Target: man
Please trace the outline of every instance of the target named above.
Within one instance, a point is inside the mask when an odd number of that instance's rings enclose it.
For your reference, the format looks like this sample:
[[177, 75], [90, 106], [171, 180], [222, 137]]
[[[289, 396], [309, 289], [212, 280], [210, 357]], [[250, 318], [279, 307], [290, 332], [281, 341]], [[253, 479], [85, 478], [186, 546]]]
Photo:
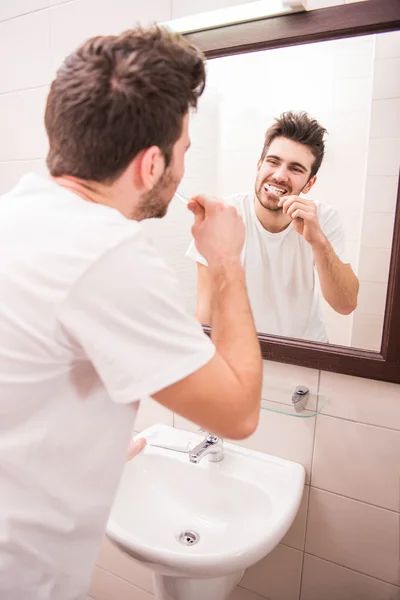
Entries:
[[236, 210], [200, 196], [189, 204], [196, 218], [192, 231], [198, 247], [206, 258], [216, 294], [212, 301], [215, 325], [211, 342], [195, 319], [185, 313], [174, 276], [145, 235], [139, 221], [164, 215], [184, 172], [184, 155], [189, 145], [188, 114], [205, 87], [204, 57], [180, 36], [155, 28], [90, 39], [66, 59], [52, 84], [46, 106], [45, 121], [49, 142], [48, 164], [50, 180], [28, 174], [0, 201], [0, 333], [0, 599], [16, 600], [83, 600], [89, 585], [92, 569], [125, 459], [138, 450], [128, 446], [140, 398], [150, 394], [163, 405], [219, 435], [240, 439], [252, 434], [258, 423], [262, 364], [260, 350], [246, 292], [240, 253], [244, 240], [244, 225]]
[[[235, 206], [243, 217], [246, 228], [246, 238], [241, 257], [246, 273], [246, 282], [257, 330], [274, 335], [326, 342], [328, 338], [321, 312], [315, 270], [318, 274], [322, 294], [330, 306], [339, 313], [348, 315], [357, 307], [358, 280], [345, 258], [343, 233], [336, 211], [330, 206], [303, 198], [300, 194], [307, 194], [313, 186], [324, 155], [324, 129], [305, 113], [286, 112], [266, 132], [264, 145], [258, 165], [254, 193], [233, 196], [226, 201]], [[198, 261], [198, 295], [197, 316], [203, 324], [215, 323], [210, 300], [215, 291], [206, 260], [192, 242], [187, 254]]]

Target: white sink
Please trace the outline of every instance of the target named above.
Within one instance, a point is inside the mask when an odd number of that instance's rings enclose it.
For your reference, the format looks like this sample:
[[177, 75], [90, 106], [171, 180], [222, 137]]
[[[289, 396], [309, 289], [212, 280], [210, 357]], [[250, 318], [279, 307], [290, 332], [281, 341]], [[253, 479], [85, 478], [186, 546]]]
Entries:
[[[285, 535], [295, 518], [302, 496], [305, 477], [304, 467], [300, 464], [224, 442], [224, 460], [211, 463], [206, 455], [198, 464], [190, 463], [188, 453], [147, 445], [143, 452], [126, 465], [107, 526], [107, 534], [123, 551], [162, 575], [185, 578], [216, 578], [243, 571], [269, 553]], [[139, 437], [150, 438], [156, 432], [159, 440], [163, 432], [170, 439], [175, 434], [179, 441], [191, 441], [192, 448], [204, 439], [204, 435], [179, 430], [163, 425], [156, 425], [141, 433]], [[195, 544], [185, 545], [179, 538], [183, 532], [193, 532], [199, 538]], [[190, 533], [182, 541], [192, 540]], [[158, 596], [172, 599], [179, 596]]]

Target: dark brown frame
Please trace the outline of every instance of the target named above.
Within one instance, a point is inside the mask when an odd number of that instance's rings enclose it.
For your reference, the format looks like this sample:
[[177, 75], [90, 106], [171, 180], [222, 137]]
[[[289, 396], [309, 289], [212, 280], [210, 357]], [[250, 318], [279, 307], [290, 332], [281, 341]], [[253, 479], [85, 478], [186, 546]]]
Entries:
[[[187, 36], [194, 44], [203, 50], [208, 59], [242, 53], [354, 36], [392, 31], [400, 29], [400, 0], [369, 0], [363, 2], [257, 20], [251, 22], [219, 27], [205, 31], [192, 33]], [[381, 350], [376, 352], [335, 345], [324, 344], [262, 334], [258, 334], [263, 355], [265, 359], [345, 374], [393, 382], [400, 383], [400, 175], [399, 182], [386, 304]]]

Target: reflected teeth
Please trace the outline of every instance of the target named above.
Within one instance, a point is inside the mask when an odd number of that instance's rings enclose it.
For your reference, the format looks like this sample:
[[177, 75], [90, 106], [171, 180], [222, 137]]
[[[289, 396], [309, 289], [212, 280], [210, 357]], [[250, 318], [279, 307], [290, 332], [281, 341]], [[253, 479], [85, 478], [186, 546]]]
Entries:
[[264, 186], [266, 190], [267, 191], [272, 193], [276, 195], [283, 195], [285, 192], [285, 190], [280, 189], [268, 184], [265, 184]]

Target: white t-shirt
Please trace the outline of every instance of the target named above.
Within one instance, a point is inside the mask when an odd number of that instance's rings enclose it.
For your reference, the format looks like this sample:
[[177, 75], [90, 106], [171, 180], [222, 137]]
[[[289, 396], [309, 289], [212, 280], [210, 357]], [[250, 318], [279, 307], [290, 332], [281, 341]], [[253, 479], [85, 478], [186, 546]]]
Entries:
[[198, 323], [184, 311], [174, 274], [165, 264], [147, 238], [140, 223], [125, 219], [117, 210], [88, 202], [51, 181], [31, 174], [23, 177], [16, 187], [0, 199], [0, 599], [5, 600], [84, 600], [98, 549], [124, 464], [140, 398], [154, 393], [196, 371], [212, 358], [215, 348]]
[[[296, 231], [291, 222], [286, 229], [278, 233], [272, 233], [265, 230], [256, 216], [254, 204], [254, 193], [233, 195], [225, 201], [235, 206], [245, 222], [246, 236], [241, 256], [246, 275], [246, 284], [257, 331], [273, 335], [324, 342], [328, 340], [320, 306], [320, 297], [313, 254], [310, 245]], [[320, 225], [338, 257], [342, 262], [346, 262], [344, 251], [344, 234], [336, 210], [325, 204], [316, 201]], [[186, 254], [198, 262], [207, 265], [206, 259], [196, 250], [193, 240]]]

